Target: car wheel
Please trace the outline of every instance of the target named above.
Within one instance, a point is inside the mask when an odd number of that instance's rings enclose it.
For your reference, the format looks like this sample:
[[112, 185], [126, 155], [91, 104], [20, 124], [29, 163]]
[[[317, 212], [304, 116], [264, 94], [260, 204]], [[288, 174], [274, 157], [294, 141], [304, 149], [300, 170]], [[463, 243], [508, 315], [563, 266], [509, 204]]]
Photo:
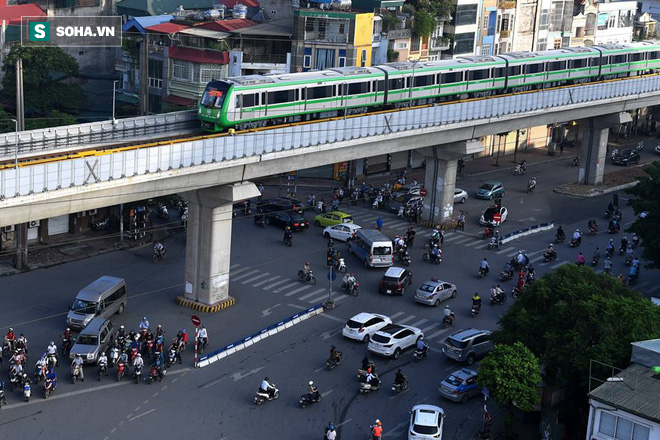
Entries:
[[362, 342], [367, 343], [369, 342], [370, 338], [369, 334], [367, 334], [367, 336], [366, 334], [362, 340]]
[[317, 220], [315, 220], [314, 225], [318, 227], [321, 226], [319, 221]]
[[124, 305], [123, 303], [121, 304], [120, 305], [118, 309], [117, 314], [121, 315], [123, 313], [124, 309]]
[[400, 296], [404, 296], [405, 290], [405, 289], [403, 286], [400, 293]]
[[330, 238], [330, 234], [327, 232], [325, 232], [323, 236], [324, 236], [324, 238], [328, 239]]
[[365, 258], [364, 263], [365, 268], [367, 268], [367, 270], [370, 266], [369, 265], [368, 259], [367, 261]]
[[438, 307], [440, 305], [440, 301], [441, 300], [437, 299], [434, 304], [435, 307]]
[[394, 353], [393, 356], [393, 357], [396, 361], [400, 356], [401, 351], [400, 348], [397, 348]]
[[493, 198], [493, 194], [490, 194], [488, 198], [490, 200], [494, 199]]
[[457, 296], [457, 290], [454, 290], [452, 293], [451, 297], [454, 298]]
[[466, 393], [461, 399], [461, 403], [467, 403], [468, 401], [468, 396]]
[[464, 204], [466, 202], [466, 198], [464, 196], [460, 201], [461, 204]]
[[271, 223], [271, 219], [270, 217], [266, 217], [265, 220], [265, 224], [266, 224], [270, 225]]
[[351, 254], [352, 254], [354, 253], [352, 248], [349, 244], [348, 248], [348, 252]]
[[467, 357], [466, 361], [467, 365], [471, 365], [473, 364], [475, 359], [473, 354], [471, 354]]

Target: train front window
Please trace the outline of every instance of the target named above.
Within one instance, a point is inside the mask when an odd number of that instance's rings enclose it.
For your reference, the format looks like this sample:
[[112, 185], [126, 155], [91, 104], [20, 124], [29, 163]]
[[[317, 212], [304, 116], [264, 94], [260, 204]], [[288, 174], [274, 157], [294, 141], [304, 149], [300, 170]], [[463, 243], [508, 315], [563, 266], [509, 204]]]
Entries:
[[221, 108], [224, 102], [229, 86], [225, 84], [219, 83], [214, 83], [213, 85], [209, 84], [206, 89], [202, 97], [201, 101], [201, 105], [206, 108]]

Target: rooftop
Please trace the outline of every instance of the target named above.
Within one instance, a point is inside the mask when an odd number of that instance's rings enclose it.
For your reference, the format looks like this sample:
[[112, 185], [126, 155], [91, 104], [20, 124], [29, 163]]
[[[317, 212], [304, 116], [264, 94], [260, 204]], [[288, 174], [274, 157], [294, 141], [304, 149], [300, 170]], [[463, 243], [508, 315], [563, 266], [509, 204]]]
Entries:
[[35, 4], [25, 4], [21, 5], [0, 6], [0, 20], [5, 20], [8, 25], [21, 25], [21, 17], [39, 17], [46, 16], [46, 14], [41, 8], [41, 7]]
[[622, 379], [618, 381], [605, 382], [588, 394], [592, 399], [653, 421], [660, 424], [660, 374], [653, 372], [651, 368], [638, 364], [631, 364], [631, 366], [622, 371], [615, 377]]

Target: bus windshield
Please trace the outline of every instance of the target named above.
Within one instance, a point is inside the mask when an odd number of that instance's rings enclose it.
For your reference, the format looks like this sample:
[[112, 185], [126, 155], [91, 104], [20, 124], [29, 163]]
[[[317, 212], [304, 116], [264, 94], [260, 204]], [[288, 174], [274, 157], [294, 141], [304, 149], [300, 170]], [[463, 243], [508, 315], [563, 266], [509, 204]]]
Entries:
[[223, 82], [215, 81], [208, 84], [205, 90], [201, 100], [201, 106], [208, 108], [221, 108], [226, 96], [229, 89], [229, 85]]

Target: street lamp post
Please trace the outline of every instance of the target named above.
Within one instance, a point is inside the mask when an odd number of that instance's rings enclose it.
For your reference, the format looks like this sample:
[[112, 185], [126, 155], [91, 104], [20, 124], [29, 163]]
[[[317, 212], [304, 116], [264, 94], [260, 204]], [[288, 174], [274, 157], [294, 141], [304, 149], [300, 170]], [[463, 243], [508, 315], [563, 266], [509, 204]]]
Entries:
[[118, 80], [114, 80], [113, 83], [112, 105], [112, 120], [113, 124], [116, 123], [115, 115], [116, 105], [116, 86], [118, 82]]
[[16, 171], [18, 168], [18, 143], [19, 145], [18, 138], [18, 123], [17, 119], [11, 119], [15, 124], [15, 167]]

